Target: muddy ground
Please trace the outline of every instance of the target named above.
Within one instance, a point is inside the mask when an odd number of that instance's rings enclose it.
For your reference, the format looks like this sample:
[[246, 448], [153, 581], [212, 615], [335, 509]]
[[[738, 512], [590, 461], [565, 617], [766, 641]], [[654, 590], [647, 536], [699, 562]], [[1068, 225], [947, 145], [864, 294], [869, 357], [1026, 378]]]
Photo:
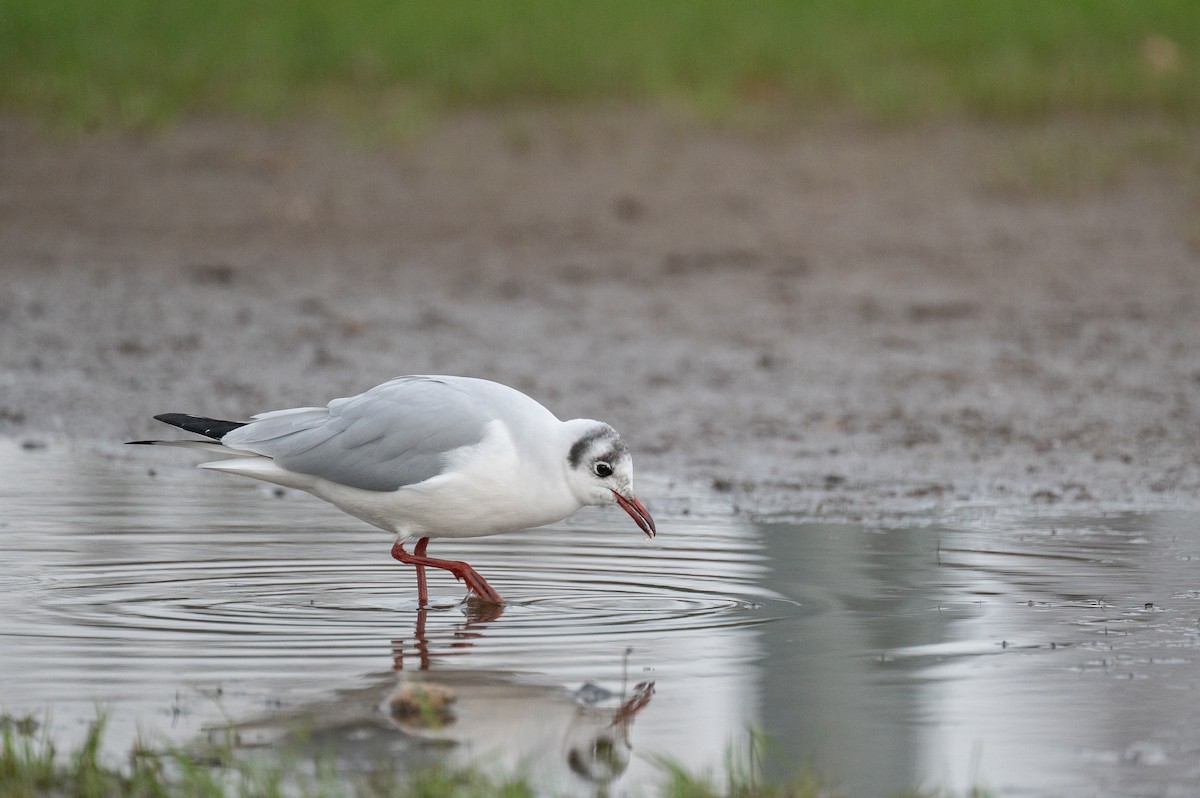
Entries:
[[102, 445], [167, 433], [150, 415], [178, 410], [238, 418], [267, 409], [325, 402], [403, 373], [466, 373], [505, 381], [537, 397], [562, 417], [593, 416], [614, 422], [634, 446], [639, 472], [715, 490], [746, 510], [857, 513], [994, 501], [1020, 507], [1044, 503], [1079, 509], [1200, 501], [1200, 199], [1196, 135], [1150, 122], [1059, 122], [1031, 129], [952, 123], [889, 132], [844, 121], [768, 131], [716, 129], [641, 110], [475, 113], [448, 119], [416, 140], [369, 145], [317, 123], [270, 125], [193, 119], [152, 135], [104, 133], [65, 139], [22, 119], [0, 118], [0, 433], [35, 446], [67, 440]]

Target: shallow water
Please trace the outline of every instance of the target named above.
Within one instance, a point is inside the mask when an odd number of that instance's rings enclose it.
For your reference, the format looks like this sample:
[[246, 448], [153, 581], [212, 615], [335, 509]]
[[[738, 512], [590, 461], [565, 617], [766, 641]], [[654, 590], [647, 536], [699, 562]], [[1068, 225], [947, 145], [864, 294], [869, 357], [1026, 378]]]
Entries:
[[[389, 558], [387, 536], [308, 497], [190, 468], [188, 455], [173, 451], [26, 450], [0, 444], [0, 709], [12, 713], [52, 711], [54, 732], [65, 741], [80, 736], [101, 705], [107, 709], [114, 753], [137, 735], [179, 741], [233, 729], [245, 746], [278, 743], [299, 727], [311, 743], [335, 750], [348, 765], [378, 757], [474, 757], [525, 770], [553, 790], [585, 794], [610, 781], [618, 793], [635, 793], [661, 777], [653, 757], [664, 754], [692, 767], [719, 769], [729, 744], [743, 744], [749, 727], [773, 737], [769, 766], [778, 773], [807, 761], [857, 795], [873, 798], [916, 786], [964, 789], [977, 783], [1001, 795], [1195, 795], [1200, 789], [1200, 725], [1194, 721], [1200, 674], [1200, 518], [1168, 511], [1082, 519], [1062, 514], [1016, 517], [992, 509], [882, 528], [830, 523], [754, 523], [650, 480], [640, 490], [660, 522], [660, 537], [647, 542], [622, 512], [594, 509], [541, 531], [472, 541], [433, 542], [436, 556], [468, 559], [510, 602], [499, 616], [462, 601], [461, 586], [438, 573], [430, 579], [434, 608], [418, 613], [412, 573]], [[454, 695], [453, 721], [436, 727], [391, 715], [389, 699], [416, 685]]]

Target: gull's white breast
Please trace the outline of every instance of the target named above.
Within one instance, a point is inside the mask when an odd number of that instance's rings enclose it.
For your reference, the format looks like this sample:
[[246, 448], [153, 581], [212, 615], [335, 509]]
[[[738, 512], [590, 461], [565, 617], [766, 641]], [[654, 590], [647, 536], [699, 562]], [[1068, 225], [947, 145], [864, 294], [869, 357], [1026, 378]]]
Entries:
[[[562, 467], [552, 458], [522, 457], [508, 424], [499, 419], [489, 422], [481, 442], [445, 453], [447, 467], [442, 473], [427, 480], [391, 491], [366, 490], [283, 469], [268, 458], [251, 458], [204, 464], [203, 467], [236, 473], [308, 491], [360, 519], [405, 538], [485, 536], [555, 522], [568, 516], [583, 506], [568, 489]], [[541, 441], [547, 445], [557, 437], [549, 433]]]

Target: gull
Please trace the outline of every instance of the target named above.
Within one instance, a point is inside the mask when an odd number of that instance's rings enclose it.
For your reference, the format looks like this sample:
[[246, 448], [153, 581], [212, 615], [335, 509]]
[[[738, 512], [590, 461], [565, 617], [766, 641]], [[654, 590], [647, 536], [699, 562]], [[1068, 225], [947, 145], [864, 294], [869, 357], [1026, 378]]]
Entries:
[[[390, 554], [399, 562], [416, 566], [419, 607], [429, 603], [425, 567], [447, 570], [486, 603], [503, 604], [502, 596], [466, 562], [427, 557], [430, 539], [486, 536], [554, 523], [589, 505], [620, 505], [649, 539], [657, 533], [654, 520], [634, 492], [631, 450], [611, 425], [591, 419], [560, 420], [536, 400], [508, 386], [482, 379], [454, 376], [406, 376], [393, 379], [355, 396], [334, 399], [324, 407], [303, 407], [260, 413], [244, 423], [168, 412], [153, 418], [204, 437], [208, 440], [130, 441], [134, 444], [179, 446], [221, 452], [231, 459], [202, 463], [198, 467], [245, 476], [308, 492], [350, 514], [397, 536]], [[416, 540], [412, 554], [403, 545]]]

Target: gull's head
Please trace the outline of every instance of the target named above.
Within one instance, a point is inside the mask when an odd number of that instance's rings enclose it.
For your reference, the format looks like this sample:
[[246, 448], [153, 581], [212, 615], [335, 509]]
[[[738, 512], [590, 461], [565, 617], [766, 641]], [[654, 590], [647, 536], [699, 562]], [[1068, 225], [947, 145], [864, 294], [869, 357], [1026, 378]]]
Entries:
[[573, 494], [584, 505], [599, 505], [618, 504], [628, 513], [648, 537], [653, 537], [656, 531], [654, 522], [648, 511], [637, 498], [633, 488], [633, 469], [632, 456], [628, 446], [611, 426], [605, 423], [591, 420], [576, 420], [566, 423], [570, 441], [566, 459], [567, 482]]

